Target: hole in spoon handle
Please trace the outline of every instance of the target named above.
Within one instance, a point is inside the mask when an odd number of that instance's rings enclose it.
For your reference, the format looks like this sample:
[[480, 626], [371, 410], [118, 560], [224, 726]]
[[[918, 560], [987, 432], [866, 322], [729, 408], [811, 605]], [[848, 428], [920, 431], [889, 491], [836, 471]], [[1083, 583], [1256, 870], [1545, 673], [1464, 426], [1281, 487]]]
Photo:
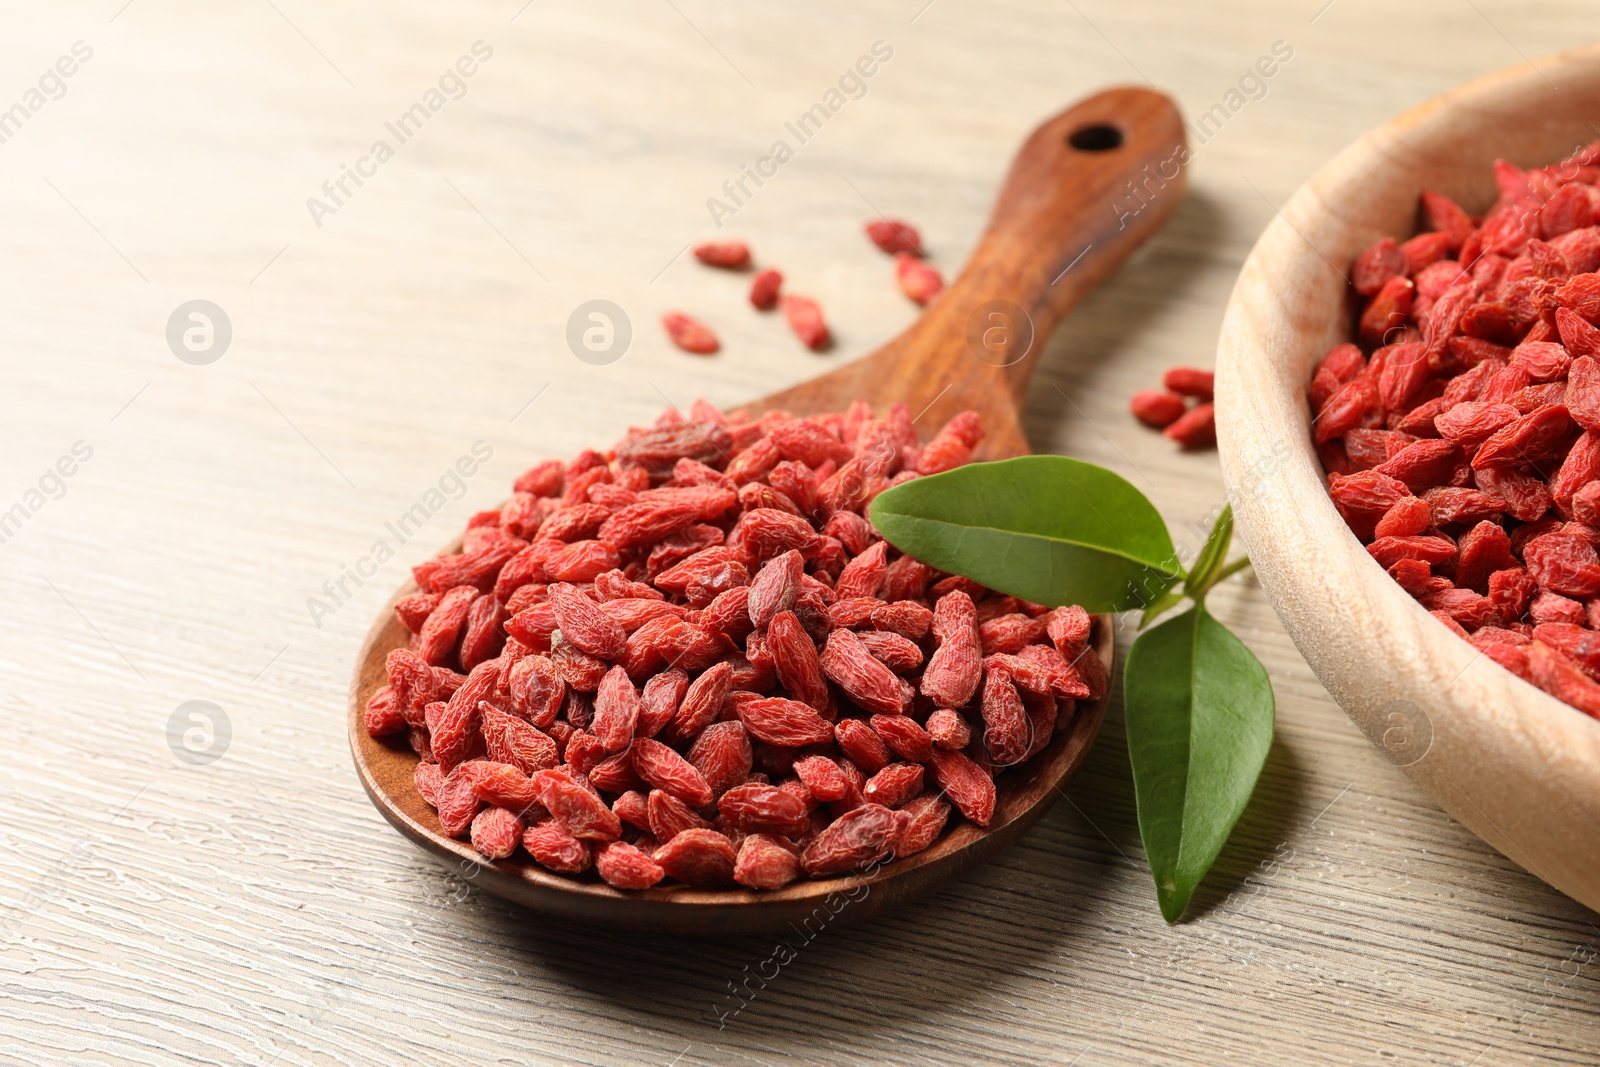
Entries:
[[1183, 198], [1189, 156], [1182, 118], [1171, 98], [1142, 86], [1109, 89], [1077, 103], [1036, 128], [1019, 150], [1006, 177], [984, 233], [963, 271], [930, 308], [916, 329], [920, 343], [910, 349], [932, 374], [976, 361], [1001, 370], [1014, 396], [1020, 397], [1043, 348], [1061, 317], [1163, 223]]

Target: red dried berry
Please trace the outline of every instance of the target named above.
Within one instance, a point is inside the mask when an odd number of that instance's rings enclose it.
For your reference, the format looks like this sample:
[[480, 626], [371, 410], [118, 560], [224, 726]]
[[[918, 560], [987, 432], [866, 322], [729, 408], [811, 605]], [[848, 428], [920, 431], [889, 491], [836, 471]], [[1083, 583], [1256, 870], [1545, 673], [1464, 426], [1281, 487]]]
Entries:
[[522, 845], [539, 865], [558, 873], [577, 874], [588, 869], [592, 861], [590, 846], [567, 831], [555, 820], [548, 818], [527, 828], [522, 835]]
[[912, 694], [910, 687], [871, 654], [854, 633], [846, 628], [831, 631], [820, 658], [822, 671], [859, 706], [868, 712], [897, 714], [908, 707]]
[[930, 658], [922, 679], [921, 692], [940, 707], [963, 707], [977, 690], [981, 672], [981, 643], [977, 627], [975, 606], [967, 593], [959, 590], [942, 595], [935, 606], [932, 629], [939, 646]]
[[880, 805], [871, 803], [859, 806], [839, 817], [807, 845], [801, 856], [801, 865], [812, 877], [823, 877], [861, 868], [877, 862], [892, 854], [895, 843], [910, 821], [909, 817]]
[[722, 710], [732, 687], [732, 666], [724, 662], [714, 665], [689, 684], [672, 724], [671, 737], [683, 740], [695, 738], [718, 718]]
[[497, 807], [489, 807], [479, 812], [473, 820], [470, 830], [470, 839], [474, 848], [489, 859], [497, 860], [507, 858], [515, 851], [523, 836], [523, 823], [513, 812]]
[[936, 269], [912, 253], [902, 252], [896, 258], [895, 279], [901, 292], [918, 304], [926, 306], [944, 289], [945, 281]]
[[1214, 404], [1204, 401], [1191, 409], [1164, 429], [1162, 433], [1185, 449], [1196, 449], [1210, 447], [1216, 444], [1216, 430]]
[[1175, 392], [1156, 390], [1145, 390], [1134, 394], [1129, 405], [1133, 416], [1146, 425], [1156, 429], [1164, 429], [1185, 414], [1188, 408], [1184, 397]]
[[1009, 673], [1002, 670], [991, 670], [984, 677], [981, 711], [984, 723], [984, 742], [994, 766], [1009, 766], [1022, 760], [1027, 753], [1031, 740], [1029, 722], [1020, 697]]
[[930, 753], [930, 762], [938, 785], [962, 813], [970, 820], [980, 826], [987, 826], [993, 816], [996, 802], [996, 794], [993, 780], [985, 772], [962, 753], [933, 748]]
[[749, 294], [749, 300], [756, 309], [765, 311], [774, 308], [777, 304], [783, 277], [781, 273], [775, 269], [768, 268], [759, 272], [753, 279]]
[[751, 263], [751, 252], [747, 243], [740, 240], [703, 241], [692, 248], [693, 256], [706, 265], [728, 269], [742, 269]]
[[664, 314], [661, 319], [662, 325], [672, 343], [682, 350], [694, 354], [713, 354], [719, 350], [720, 342], [712, 330], [697, 320], [681, 312], [673, 311]]
[[750, 783], [731, 788], [717, 799], [718, 811], [744, 833], [766, 832], [796, 838], [810, 825], [806, 805], [794, 795], [777, 787], [756, 783]]
[[732, 699], [737, 713], [750, 735], [769, 744], [785, 747], [796, 747], [827, 742], [833, 738], [833, 726], [811, 707], [798, 701], [780, 697], [763, 697], [752, 694], [738, 693]]
[[575, 586], [559, 582], [549, 588], [548, 595], [555, 620], [561, 631], [564, 639], [584, 652], [605, 659], [613, 659], [622, 653], [627, 637], [621, 627], [588, 596]]
[[1211, 401], [1214, 393], [1214, 372], [1190, 367], [1176, 367], [1167, 371], [1163, 377], [1163, 384], [1166, 389], [1174, 393], [1204, 401]]
[[923, 767], [916, 763], [895, 763], [884, 768], [867, 781], [862, 790], [863, 802], [879, 804], [889, 808], [899, 808], [921, 792], [924, 775]]
[[869, 719], [871, 728], [888, 748], [903, 759], [915, 762], [926, 762], [931, 758], [932, 740], [922, 726], [908, 716], [896, 714], [876, 714]]
[[719, 794], [744, 780], [749, 774], [754, 760], [750, 739], [744, 725], [738, 721], [717, 722], [706, 728], [696, 740], [687, 754], [690, 762], [701, 774], [714, 793]]
[[910, 821], [902, 832], [894, 847], [897, 858], [911, 855], [926, 849], [937, 838], [947, 822], [950, 812], [950, 805], [934, 793], [925, 793], [909, 801], [901, 810], [910, 817]]
[[921, 239], [918, 230], [910, 224], [901, 220], [884, 217], [867, 223], [864, 228], [867, 234], [874, 244], [883, 251], [892, 255], [903, 253], [921, 255]]
[[829, 710], [830, 694], [825, 680], [823, 667], [814, 643], [792, 611], [783, 611], [773, 618], [768, 629], [767, 646], [779, 679], [792, 696], [821, 712]]
[[739, 846], [733, 876], [738, 884], [757, 889], [778, 889], [798, 878], [802, 872], [798, 856], [778, 838], [767, 834], [755, 833], [745, 837]]
[[652, 858], [668, 875], [695, 888], [719, 888], [732, 882], [736, 858], [734, 846], [725, 836], [712, 829], [689, 829], [681, 832], [657, 849]]
[[786, 295], [780, 298], [780, 306], [791, 329], [805, 346], [813, 350], [821, 349], [830, 341], [830, 334], [820, 306], [813, 298], [795, 295]]
[[541, 770], [532, 777], [539, 801], [568, 833], [580, 839], [602, 841], [616, 840], [621, 834], [620, 820], [595, 793], [577, 783], [570, 775], [559, 770]]
[[661, 881], [666, 875], [664, 868], [648, 855], [632, 844], [620, 841], [612, 841], [599, 848], [594, 857], [594, 865], [597, 872], [606, 883], [616, 889], [631, 890], [647, 889]]
[[677, 797], [691, 807], [702, 807], [711, 803], [714, 797], [711, 787], [693, 764], [668, 746], [654, 740], [641, 738], [634, 742], [631, 750], [633, 766], [641, 778], [653, 787]]

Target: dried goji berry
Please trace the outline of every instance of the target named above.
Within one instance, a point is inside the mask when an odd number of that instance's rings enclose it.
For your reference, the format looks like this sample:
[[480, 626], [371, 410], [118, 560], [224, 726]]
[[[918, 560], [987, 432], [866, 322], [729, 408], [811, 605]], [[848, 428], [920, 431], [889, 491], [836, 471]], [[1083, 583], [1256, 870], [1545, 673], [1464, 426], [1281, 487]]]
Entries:
[[733, 787], [717, 799], [718, 811], [729, 818], [737, 828], [746, 833], [766, 832], [793, 837], [802, 834], [809, 824], [807, 806], [791, 793], [775, 786], [751, 783]]
[[614, 888], [628, 890], [640, 890], [649, 888], [663, 879], [666, 874], [664, 868], [635, 845], [620, 841], [612, 841], [600, 847], [595, 853], [594, 864], [596, 871], [605, 882]]
[[1186, 413], [1187, 404], [1183, 396], [1171, 391], [1145, 390], [1134, 394], [1130, 402], [1130, 410], [1138, 420], [1155, 429], [1164, 429]]
[[702, 807], [712, 802], [714, 795], [710, 785], [692, 763], [667, 745], [650, 739], [639, 738], [635, 741], [631, 749], [633, 766], [641, 778], [652, 786], [679, 798], [692, 807]]
[[652, 858], [668, 875], [691, 886], [699, 888], [717, 888], [733, 882], [736, 854], [732, 841], [713, 829], [686, 829], [658, 847]]
[[892, 854], [895, 843], [910, 821], [909, 816], [891, 810], [881, 805], [868, 803], [862, 805], [839, 817], [807, 845], [801, 856], [801, 864], [809, 875], [820, 877], [837, 874], [867, 866]]
[[470, 839], [474, 848], [489, 859], [505, 859], [515, 851], [523, 836], [523, 823], [513, 812], [497, 807], [489, 807], [481, 811], [474, 817], [470, 829]]
[[912, 693], [910, 687], [872, 655], [853, 632], [847, 629], [838, 629], [831, 632], [820, 657], [822, 671], [858, 705], [868, 712], [898, 714], [908, 706]]
[[714, 793], [718, 794], [745, 780], [751, 771], [753, 756], [749, 735], [740, 721], [725, 721], [712, 724], [703, 731], [691, 747], [687, 755], [690, 762], [701, 774]]
[[570, 833], [551, 817], [527, 827], [522, 836], [522, 845], [540, 865], [558, 873], [577, 874], [588, 869], [592, 861], [590, 846]]
[[749, 296], [750, 303], [759, 310], [769, 310], [776, 306], [783, 278], [782, 274], [775, 269], [769, 268], [759, 272], [752, 281]]
[[580, 839], [603, 841], [617, 840], [621, 832], [620, 820], [597, 795], [558, 770], [541, 770], [532, 777], [539, 801], [551, 815], [568, 833]]
[[747, 243], [741, 240], [704, 241], [695, 245], [692, 250], [694, 256], [702, 263], [711, 266], [729, 269], [742, 269], [751, 263], [751, 252]]
[[1214, 395], [1214, 372], [1190, 367], [1176, 367], [1168, 370], [1163, 377], [1163, 386], [1171, 392], [1209, 402]]
[[796, 747], [827, 742], [833, 738], [833, 726], [808, 705], [798, 701], [780, 697], [763, 697], [753, 694], [737, 693], [731, 698], [736, 711], [751, 736], [770, 744], [785, 747]]
[[829, 343], [830, 335], [820, 305], [812, 298], [796, 295], [786, 295], [780, 298], [780, 306], [791, 329], [807, 348], [817, 350]]
[[799, 857], [777, 837], [760, 833], [746, 835], [739, 845], [733, 876], [738, 884], [757, 889], [778, 889], [795, 880], [801, 873]]
[[976, 622], [976, 609], [970, 596], [962, 591], [954, 591], [940, 597], [935, 606], [932, 629], [939, 646], [930, 658], [922, 678], [921, 692], [941, 707], [962, 707], [977, 690], [981, 671], [981, 644]]
[[868, 780], [862, 790], [863, 802], [883, 805], [889, 808], [899, 808], [921, 792], [924, 774], [922, 764], [906, 762], [892, 764], [879, 771]]
[[663, 315], [661, 319], [662, 325], [673, 344], [684, 351], [696, 354], [713, 354], [719, 350], [720, 343], [716, 335], [711, 329], [695, 319], [681, 312], [673, 311]]
[[1186, 449], [1195, 449], [1213, 446], [1216, 442], [1215, 406], [1209, 402], [1202, 402], [1191, 409], [1164, 429], [1163, 434]]
[[884, 217], [865, 223], [865, 231], [874, 244], [883, 251], [890, 254], [907, 253], [914, 255], [921, 255], [921, 239], [919, 231], [910, 224], [902, 220]]
[[920, 305], [927, 305], [944, 289], [944, 279], [934, 267], [912, 253], [904, 252], [896, 256], [895, 278], [898, 286], [905, 295]]
[[968, 819], [980, 826], [987, 826], [993, 816], [996, 802], [996, 793], [993, 781], [985, 772], [962, 753], [933, 748], [930, 752], [930, 760], [936, 781], [947, 796]]

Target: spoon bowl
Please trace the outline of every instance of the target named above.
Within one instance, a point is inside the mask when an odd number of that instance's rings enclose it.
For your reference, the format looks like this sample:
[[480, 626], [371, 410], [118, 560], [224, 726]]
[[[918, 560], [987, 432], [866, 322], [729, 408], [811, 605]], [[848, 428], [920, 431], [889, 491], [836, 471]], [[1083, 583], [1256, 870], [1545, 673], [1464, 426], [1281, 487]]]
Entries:
[[[1184, 136], [1181, 118], [1169, 98], [1146, 89], [1123, 88], [1099, 93], [1048, 121], [1032, 133], [1015, 160], [983, 237], [960, 276], [905, 333], [866, 357], [747, 406], [752, 411], [782, 409], [800, 415], [844, 410], [858, 396], [882, 407], [904, 401], [925, 425], [937, 425], [961, 410], [976, 410], [988, 431], [975, 459], [1001, 459], [1028, 453], [1017, 410], [1037, 356], [1060, 317], [1169, 217], [1182, 197]], [[861, 919], [928, 892], [1001, 850], [1042, 816], [1081, 764], [1099, 728], [1108, 698], [1080, 703], [1065, 727], [1035, 757], [997, 777], [997, 809], [987, 828], [961, 820], [924, 851], [841, 877], [799, 881], [776, 891], [700, 890], [678, 885], [623, 893], [600, 882], [554, 874], [522, 856], [491, 862], [463, 842], [446, 836], [412, 781], [417, 758], [405, 744], [366, 735], [362, 714], [371, 695], [385, 683], [385, 656], [409, 639], [390, 603], [372, 627], [360, 651], [350, 691], [349, 734], [356, 767], [370, 799], [400, 832], [474, 884], [548, 914], [618, 928], [692, 935], [757, 934]], [[1163, 164], [1176, 174], [1147, 200], [1129, 199], [1133, 181]], [[1114, 654], [1111, 618], [1096, 616], [1091, 646], [1109, 674]], [[394, 599], [415, 590], [409, 582]]]

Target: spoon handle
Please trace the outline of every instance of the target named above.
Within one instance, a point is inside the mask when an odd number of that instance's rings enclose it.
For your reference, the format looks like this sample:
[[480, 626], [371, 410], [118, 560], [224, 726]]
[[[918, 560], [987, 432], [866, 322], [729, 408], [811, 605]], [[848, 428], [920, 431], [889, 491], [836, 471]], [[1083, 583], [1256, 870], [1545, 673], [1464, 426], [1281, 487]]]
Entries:
[[1123, 86], [1093, 95], [1038, 126], [1019, 150], [999, 195], [985, 232], [961, 273], [896, 345], [896, 360], [914, 361], [916, 374], [953, 381], [968, 395], [993, 385], [998, 372], [1019, 405], [1039, 354], [1061, 317], [1164, 223], [1183, 198], [1189, 155], [1182, 118], [1171, 98], [1149, 89]]

